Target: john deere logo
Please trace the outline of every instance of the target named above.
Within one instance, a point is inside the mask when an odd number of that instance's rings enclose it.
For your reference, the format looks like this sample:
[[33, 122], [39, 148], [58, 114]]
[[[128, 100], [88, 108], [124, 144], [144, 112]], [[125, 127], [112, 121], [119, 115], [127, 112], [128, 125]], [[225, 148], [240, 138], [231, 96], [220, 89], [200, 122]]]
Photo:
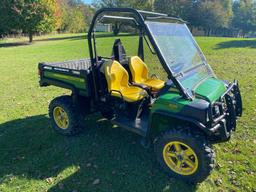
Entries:
[[168, 105], [169, 107], [170, 108], [174, 111], [179, 111], [180, 110], [180, 106], [177, 105], [173, 103], [171, 103]]

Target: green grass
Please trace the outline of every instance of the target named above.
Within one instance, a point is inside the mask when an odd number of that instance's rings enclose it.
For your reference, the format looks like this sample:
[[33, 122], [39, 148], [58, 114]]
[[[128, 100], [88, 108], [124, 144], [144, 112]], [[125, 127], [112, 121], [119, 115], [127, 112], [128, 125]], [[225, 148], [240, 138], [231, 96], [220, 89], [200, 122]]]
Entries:
[[[102, 192], [121, 191], [141, 192], [196, 191], [256, 191], [256, 132], [255, 128], [256, 120], [255, 114], [256, 92], [256, 39], [239, 39], [198, 37], [197, 40], [217, 75], [221, 78], [231, 81], [235, 78], [239, 80], [244, 102], [244, 116], [239, 120], [237, 131], [229, 142], [213, 146], [217, 153], [217, 166], [209, 178], [195, 188], [178, 180], [170, 179], [158, 169], [152, 149], [144, 150], [138, 142], [139, 137], [122, 129], [115, 128], [108, 122], [101, 120], [97, 114], [89, 118], [86, 131], [75, 137], [65, 137], [57, 134], [50, 128], [47, 114], [49, 102], [55, 97], [70, 92], [54, 87], [40, 88], [38, 84], [37, 63], [41, 61], [60, 61], [88, 57], [87, 41], [79, 34], [37, 38], [38, 41], [31, 45], [25, 45], [20, 41], [14, 45], [15, 40], [6, 40], [0, 43], [0, 73], [1, 80], [0, 87], [0, 191], [86, 191], [91, 192], [98, 191]], [[103, 44], [99, 44], [101, 51], [111, 52], [105, 48], [108, 43], [112, 46], [113, 40], [103, 40]], [[93, 185], [94, 179], [100, 179], [99, 185]]]

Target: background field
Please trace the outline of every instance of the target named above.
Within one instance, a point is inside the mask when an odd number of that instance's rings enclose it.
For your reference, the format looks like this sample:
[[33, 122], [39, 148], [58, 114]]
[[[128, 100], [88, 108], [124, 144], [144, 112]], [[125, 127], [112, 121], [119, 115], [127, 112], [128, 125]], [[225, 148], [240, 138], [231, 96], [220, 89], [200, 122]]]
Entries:
[[[138, 142], [138, 137], [124, 130], [115, 128], [109, 123], [101, 119], [99, 115], [91, 116], [87, 122], [88, 129], [78, 136], [70, 138], [58, 135], [49, 126], [47, 111], [49, 102], [55, 97], [69, 92], [55, 87], [39, 88], [38, 84], [37, 63], [41, 61], [60, 61], [88, 57], [87, 41], [83, 35], [77, 35], [66, 35], [37, 38], [33, 45], [27, 45], [15, 39], [0, 42], [0, 122], [0, 191], [88, 191], [92, 192], [97, 191], [103, 192], [118, 191], [144, 192], [177, 191], [256, 191], [256, 132], [255, 128], [256, 120], [256, 86], [256, 39], [248, 39], [214, 38], [198, 37], [197, 40], [219, 78], [231, 81], [235, 78], [239, 80], [244, 103], [244, 116], [240, 119], [237, 129], [230, 142], [213, 146], [217, 153], [217, 167], [209, 178], [201, 184], [195, 187], [167, 177], [158, 169], [152, 149], [144, 150]], [[104, 52], [104, 44], [100, 44], [100, 49]], [[100, 182], [94, 185], [95, 180]]]

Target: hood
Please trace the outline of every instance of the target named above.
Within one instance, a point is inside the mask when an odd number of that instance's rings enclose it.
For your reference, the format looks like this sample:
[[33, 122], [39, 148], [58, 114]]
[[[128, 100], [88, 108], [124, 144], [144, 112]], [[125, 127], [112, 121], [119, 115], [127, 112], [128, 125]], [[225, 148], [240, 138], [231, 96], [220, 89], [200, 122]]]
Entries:
[[226, 91], [226, 87], [223, 81], [219, 80], [215, 78], [209, 78], [202, 82], [195, 90], [196, 97], [200, 98], [201, 97], [202, 97], [207, 100], [211, 102], [215, 102], [218, 98], [219, 99], [222, 94]]

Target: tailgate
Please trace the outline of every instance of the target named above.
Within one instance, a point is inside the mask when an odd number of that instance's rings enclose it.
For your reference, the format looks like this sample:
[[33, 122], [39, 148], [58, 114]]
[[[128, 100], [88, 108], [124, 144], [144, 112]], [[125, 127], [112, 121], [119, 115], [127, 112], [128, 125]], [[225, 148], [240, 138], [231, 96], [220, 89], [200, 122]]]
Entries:
[[75, 60], [62, 62], [50, 63], [39, 63], [39, 67], [38, 65], [40, 78], [39, 84], [40, 82], [40, 86], [47, 86], [52, 85], [72, 90], [72, 91], [76, 91], [80, 94], [86, 96], [90, 96], [90, 87], [89, 89], [90, 82], [89, 84], [90, 78], [90, 60], [88, 59], [83, 59], [79, 60]]

